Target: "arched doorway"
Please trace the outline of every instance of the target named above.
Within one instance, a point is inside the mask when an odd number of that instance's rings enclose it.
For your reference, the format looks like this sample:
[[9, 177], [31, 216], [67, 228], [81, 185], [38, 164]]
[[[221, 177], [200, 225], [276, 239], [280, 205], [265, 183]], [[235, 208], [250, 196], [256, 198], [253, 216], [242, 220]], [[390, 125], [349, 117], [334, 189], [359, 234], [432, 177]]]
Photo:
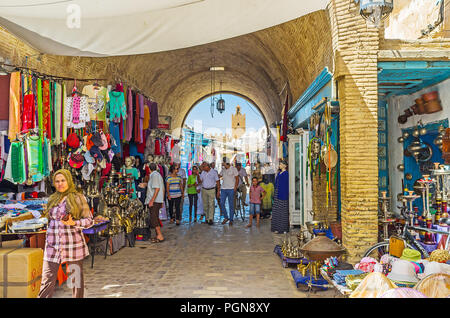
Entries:
[[[252, 100], [236, 92], [222, 91], [224, 92], [206, 95], [196, 101], [189, 109], [183, 120], [182, 133], [182, 163], [187, 169], [191, 166], [202, 161], [215, 162], [219, 167], [224, 157], [233, 162], [239, 162], [246, 165], [248, 161], [257, 158], [261, 161], [265, 161], [268, 130], [267, 120], [258, 107]], [[211, 98], [222, 97], [225, 101], [225, 111], [219, 113], [215, 106], [211, 108]]]

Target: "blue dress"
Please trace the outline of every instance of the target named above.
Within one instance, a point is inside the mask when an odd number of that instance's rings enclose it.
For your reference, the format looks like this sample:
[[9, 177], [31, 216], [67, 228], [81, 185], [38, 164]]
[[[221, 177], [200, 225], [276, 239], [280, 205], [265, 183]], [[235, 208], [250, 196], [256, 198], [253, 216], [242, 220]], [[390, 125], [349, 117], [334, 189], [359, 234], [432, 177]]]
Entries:
[[272, 212], [271, 229], [272, 232], [285, 233], [289, 232], [289, 175], [287, 171], [278, 174], [275, 180], [275, 187], [274, 200]]

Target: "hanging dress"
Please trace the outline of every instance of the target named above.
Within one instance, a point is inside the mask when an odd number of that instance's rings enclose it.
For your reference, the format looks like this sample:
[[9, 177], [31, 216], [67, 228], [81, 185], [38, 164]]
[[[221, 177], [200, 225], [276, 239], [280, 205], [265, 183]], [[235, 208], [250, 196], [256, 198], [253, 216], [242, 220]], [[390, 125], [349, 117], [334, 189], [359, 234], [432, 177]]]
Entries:
[[287, 171], [278, 174], [275, 183], [274, 203], [273, 204], [271, 226], [271, 232], [285, 233], [289, 232], [289, 176]]

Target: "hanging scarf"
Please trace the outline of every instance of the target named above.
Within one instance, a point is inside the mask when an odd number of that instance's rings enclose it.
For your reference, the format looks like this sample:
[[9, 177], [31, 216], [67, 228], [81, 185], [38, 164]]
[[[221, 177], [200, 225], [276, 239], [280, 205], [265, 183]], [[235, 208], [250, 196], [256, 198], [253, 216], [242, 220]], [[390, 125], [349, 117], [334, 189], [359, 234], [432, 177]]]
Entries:
[[21, 123], [20, 112], [21, 90], [21, 72], [12, 72], [10, 78], [10, 92], [9, 115], [9, 122], [8, 137], [11, 141], [15, 139], [16, 135], [20, 133]]
[[23, 166], [24, 168], [24, 155], [23, 144], [20, 142], [15, 142], [11, 144], [10, 154], [11, 158], [11, 172], [14, 183], [21, 183], [25, 182], [25, 176]]
[[43, 109], [43, 126], [44, 130], [47, 134], [47, 136], [51, 136], [51, 128], [50, 107], [50, 92], [49, 81], [45, 79], [42, 83]]
[[38, 113], [38, 117], [39, 131], [41, 143], [43, 142], [44, 121], [43, 118], [43, 104], [42, 85], [42, 81], [39, 77], [37, 80], [37, 95]]
[[47, 208], [44, 213], [44, 217], [46, 217], [51, 209], [58, 205], [66, 197], [66, 206], [69, 210], [67, 212], [71, 214], [73, 219], [76, 220], [81, 218], [82, 208], [79, 198], [80, 194], [77, 190], [75, 185], [71, 174], [69, 170], [64, 169], [60, 169], [54, 174], [53, 179], [53, 185], [55, 185], [55, 180], [56, 176], [60, 175], [64, 176], [66, 180], [68, 185], [68, 189], [64, 192], [55, 192], [50, 196], [48, 201]]

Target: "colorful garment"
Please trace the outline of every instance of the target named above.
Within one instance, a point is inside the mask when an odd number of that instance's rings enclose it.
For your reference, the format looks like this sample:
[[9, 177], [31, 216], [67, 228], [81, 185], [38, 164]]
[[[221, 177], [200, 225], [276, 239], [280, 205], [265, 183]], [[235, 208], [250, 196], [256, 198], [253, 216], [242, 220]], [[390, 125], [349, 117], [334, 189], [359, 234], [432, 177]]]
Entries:
[[74, 128], [76, 129], [85, 128], [86, 123], [90, 121], [89, 110], [88, 112], [87, 96], [80, 96], [76, 95], [72, 97], [67, 97], [66, 100], [64, 112], [65, 118], [67, 122], [67, 128]]
[[109, 93], [106, 87], [90, 85], [88, 85], [83, 88], [82, 93], [88, 96], [87, 99], [89, 115], [91, 120], [102, 121], [106, 121], [106, 106], [110, 99]]
[[260, 186], [259, 185], [255, 187], [255, 186], [252, 185], [250, 188], [250, 191], [249, 195], [250, 199], [250, 203], [257, 204], [261, 204], [261, 194], [263, 193], [264, 189]]
[[50, 100], [49, 95], [50, 97], [50, 92], [49, 81], [45, 79], [42, 83], [42, 88], [43, 108], [43, 127], [48, 136], [51, 136], [51, 122], [50, 113], [51, 115], [50, 108]]
[[197, 190], [195, 186], [193, 187], [189, 187], [189, 185], [195, 185], [197, 182], [197, 176], [195, 175], [191, 175], [188, 177], [187, 184], [187, 193], [190, 194], [197, 194]]
[[20, 111], [21, 95], [21, 76], [20, 72], [12, 72], [10, 79], [10, 87], [9, 110], [9, 122], [8, 137], [11, 141], [15, 139], [16, 135], [20, 133], [21, 125]]
[[168, 176], [166, 179], [167, 184], [168, 182], [168, 192], [172, 199], [173, 198], [181, 197], [182, 193], [181, 189], [182, 187], [182, 181], [181, 177], [178, 176], [176, 177]]
[[28, 167], [29, 175], [35, 183], [43, 179], [44, 164], [43, 153], [43, 147], [38, 136], [29, 136], [26, 141], [27, 151]]
[[109, 100], [110, 120], [111, 120], [115, 122], [120, 123], [120, 118], [126, 119], [127, 117], [127, 111], [125, 101], [124, 93], [122, 92], [111, 91], [110, 93], [109, 91], [110, 102]]
[[21, 130], [23, 131], [27, 131], [33, 129], [35, 126], [35, 109], [34, 104], [35, 98], [34, 94], [28, 94], [24, 96], [24, 98], [22, 116], [22, 126]]
[[261, 183], [260, 185], [264, 190], [266, 193], [262, 201], [262, 209], [267, 210], [268, 210], [272, 209], [273, 203], [274, 187], [273, 183]]
[[[91, 216], [86, 213], [83, 214], [83, 218], [79, 220], [75, 220], [75, 226], [67, 226], [62, 223], [61, 219], [66, 213], [66, 202], [65, 200], [49, 211], [49, 222], [46, 237], [46, 241], [44, 255], [44, 261], [59, 263], [70, 261], [75, 261], [82, 260], [89, 255], [89, 250], [82, 232], [82, 228], [87, 228], [93, 225], [93, 220]], [[84, 198], [82, 205], [87, 206], [87, 203]], [[88, 206], [87, 209], [89, 211]]]

